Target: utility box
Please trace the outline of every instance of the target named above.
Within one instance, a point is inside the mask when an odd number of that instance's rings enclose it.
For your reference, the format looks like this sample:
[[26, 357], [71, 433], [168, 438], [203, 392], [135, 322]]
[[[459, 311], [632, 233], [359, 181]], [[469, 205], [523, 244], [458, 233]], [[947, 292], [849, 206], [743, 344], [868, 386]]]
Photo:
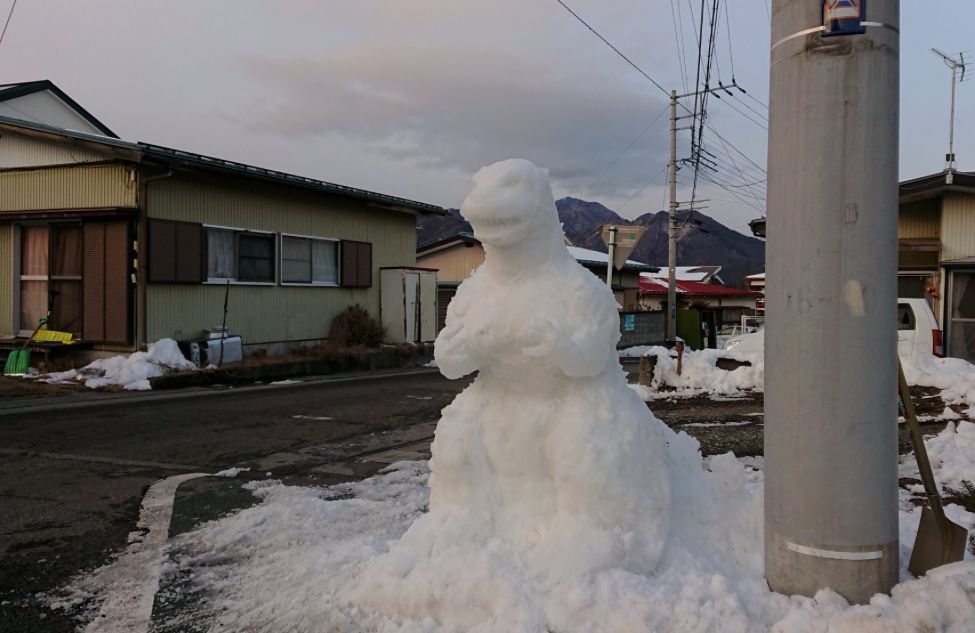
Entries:
[[432, 342], [436, 338], [437, 330], [437, 281], [436, 270], [420, 268], [397, 267], [380, 269], [381, 321], [386, 330], [386, 337], [389, 342], [396, 343]]

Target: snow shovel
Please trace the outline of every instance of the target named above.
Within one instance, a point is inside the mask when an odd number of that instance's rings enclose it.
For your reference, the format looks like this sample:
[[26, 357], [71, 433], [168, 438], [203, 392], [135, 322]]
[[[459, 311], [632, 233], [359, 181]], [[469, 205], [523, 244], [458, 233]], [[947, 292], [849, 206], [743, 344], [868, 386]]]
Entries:
[[963, 560], [968, 533], [965, 528], [949, 520], [945, 514], [937, 485], [935, 481], [902, 366], [898, 359], [898, 387], [918, 467], [929, 505], [923, 508], [919, 526], [908, 569], [916, 577], [921, 577], [929, 570], [942, 565]]
[[48, 323], [48, 315], [40, 319], [37, 327], [21, 348], [11, 351], [6, 361], [4, 371], [4, 376], [22, 376], [26, 374], [30, 365], [30, 351], [28, 347], [30, 343], [39, 330]]

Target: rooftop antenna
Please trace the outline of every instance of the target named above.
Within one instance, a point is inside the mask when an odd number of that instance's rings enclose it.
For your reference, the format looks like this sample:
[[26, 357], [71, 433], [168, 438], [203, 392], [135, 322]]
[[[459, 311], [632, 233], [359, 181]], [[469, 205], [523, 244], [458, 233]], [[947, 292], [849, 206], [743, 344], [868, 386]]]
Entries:
[[946, 54], [938, 49], [932, 48], [931, 51], [942, 58], [945, 64], [952, 69], [951, 90], [951, 102], [949, 136], [949, 150], [946, 156], [946, 164], [945, 168], [946, 176], [946, 184], [952, 184], [953, 180], [953, 174], [957, 167], [956, 162], [955, 155], [953, 151], [954, 123], [955, 102], [956, 84], [965, 80], [965, 72], [967, 64], [964, 59], [964, 53], [960, 52], [957, 59]]

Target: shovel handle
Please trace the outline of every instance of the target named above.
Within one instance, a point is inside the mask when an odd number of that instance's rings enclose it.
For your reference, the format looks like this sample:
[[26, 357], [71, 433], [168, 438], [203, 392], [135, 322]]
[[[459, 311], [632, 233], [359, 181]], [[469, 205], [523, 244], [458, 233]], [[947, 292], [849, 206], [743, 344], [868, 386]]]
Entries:
[[903, 404], [906, 419], [919, 471], [930, 506], [943, 530], [948, 527], [948, 520], [944, 512], [939, 490], [936, 484], [913, 403], [900, 360], [898, 359], [898, 391]]

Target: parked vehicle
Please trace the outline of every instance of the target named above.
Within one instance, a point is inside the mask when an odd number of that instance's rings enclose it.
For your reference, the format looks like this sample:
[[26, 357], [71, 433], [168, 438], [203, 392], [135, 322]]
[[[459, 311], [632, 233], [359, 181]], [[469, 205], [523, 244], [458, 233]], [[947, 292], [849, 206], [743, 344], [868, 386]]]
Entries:
[[762, 328], [755, 326], [745, 326], [738, 324], [733, 325], [727, 325], [719, 329], [717, 333], [717, 347], [723, 350], [727, 341], [733, 338], [746, 334], [757, 332]]
[[[915, 357], [927, 355], [942, 357], [944, 353], [942, 332], [930, 307], [925, 299], [915, 298], [899, 298], [897, 305], [898, 341], [898, 355], [902, 357]], [[743, 353], [761, 353], [764, 349], [764, 330], [756, 332], [744, 334], [728, 339], [723, 349]]]

